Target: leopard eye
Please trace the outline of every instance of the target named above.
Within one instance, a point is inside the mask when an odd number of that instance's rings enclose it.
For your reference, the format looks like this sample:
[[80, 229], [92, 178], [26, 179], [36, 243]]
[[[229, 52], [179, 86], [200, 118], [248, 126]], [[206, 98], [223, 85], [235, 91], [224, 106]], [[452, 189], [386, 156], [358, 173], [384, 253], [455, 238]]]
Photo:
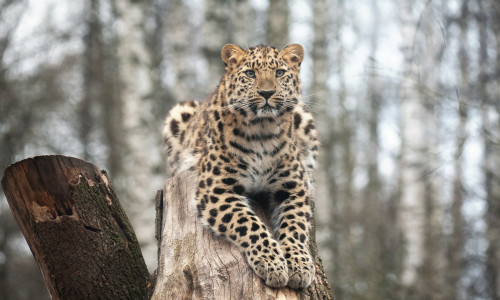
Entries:
[[250, 77], [251, 78], [255, 78], [255, 72], [252, 70], [248, 70], [244, 72], [246, 76]]
[[276, 72], [276, 77], [282, 77], [285, 73], [285, 71], [281, 69], [278, 69]]

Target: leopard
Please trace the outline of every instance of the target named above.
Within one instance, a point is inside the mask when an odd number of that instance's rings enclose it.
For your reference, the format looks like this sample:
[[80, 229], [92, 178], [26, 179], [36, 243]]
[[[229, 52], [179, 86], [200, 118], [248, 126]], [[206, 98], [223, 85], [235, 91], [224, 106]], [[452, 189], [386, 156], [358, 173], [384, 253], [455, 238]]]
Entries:
[[[246, 49], [233, 44], [227, 44], [222, 48], [221, 56], [224, 67], [224, 73], [217, 87], [201, 102], [190, 100], [176, 105], [168, 113], [164, 122], [163, 133], [168, 168], [173, 176], [188, 169], [196, 175], [194, 195], [195, 210], [201, 223], [217, 236], [229, 240], [243, 254], [252, 270], [271, 287], [307, 288], [315, 278], [315, 263], [309, 247], [312, 218], [312, 195], [314, 179], [314, 169], [318, 153], [319, 143], [312, 112], [302, 100], [299, 74], [305, 51], [300, 44], [290, 44], [280, 51], [273, 46], [260, 45]], [[255, 205], [263, 206], [270, 221], [266, 221], [256, 213]]]

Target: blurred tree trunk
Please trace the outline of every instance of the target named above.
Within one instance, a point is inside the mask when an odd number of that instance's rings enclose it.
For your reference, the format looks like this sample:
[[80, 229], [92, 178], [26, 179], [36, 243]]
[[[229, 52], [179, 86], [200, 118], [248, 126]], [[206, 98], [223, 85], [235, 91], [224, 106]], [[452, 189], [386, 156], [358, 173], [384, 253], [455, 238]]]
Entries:
[[103, 86], [106, 81], [104, 77], [104, 71], [102, 30], [100, 18], [100, 4], [98, 0], [91, 0], [86, 9], [86, 32], [83, 38], [84, 49], [83, 72], [83, 99], [80, 101], [78, 111], [79, 137], [83, 147], [82, 159], [89, 160], [91, 156], [89, 152], [89, 145], [91, 142], [91, 136], [93, 128], [96, 123], [96, 106], [100, 104], [104, 101], [103, 96]]
[[116, 53], [117, 45], [116, 38], [108, 42], [103, 50], [105, 55], [103, 70], [105, 73], [102, 84], [103, 88], [101, 97], [102, 101], [101, 105], [102, 111], [100, 116], [103, 129], [105, 144], [108, 148], [107, 165], [112, 176], [119, 178], [124, 174], [124, 160], [125, 152], [123, 132], [123, 104], [120, 100], [120, 81], [118, 71], [118, 61]]
[[367, 112], [365, 116], [367, 120], [369, 133], [368, 142], [366, 149], [367, 163], [368, 183], [365, 192], [365, 200], [368, 213], [370, 210], [369, 206], [373, 205], [375, 206], [380, 205], [379, 200], [381, 184], [379, 173], [378, 159], [379, 151], [379, 117], [382, 101], [379, 88], [380, 85], [378, 77], [377, 56], [380, 15], [378, 5], [376, 0], [371, 0], [371, 9], [373, 13], [373, 23], [371, 24], [370, 53], [367, 64], [368, 66], [368, 78], [367, 99], [369, 103]]
[[425, 200], [426, 186], [425, 182], [426, 174], [426, 121], [428, 117], [428, 111], [419, 95], [418, 76], [419, 72], [417, 63], [415, 59], [415, 43], [418, 27], [417, 21], [414, 17], [413, 6], [415, 2], [410, 0], [398, 1], [398, 9], [401, 28], [402, 44], [401, 48], [404, 60], [403, 72], [400, 85], [401, 111], [401, 136], [402, 140], [400, 174], [401, 178], [399, 211], [398, 219], [404, 238], [405, 249], [403, 263], [402, 283], [407, 287], [416, 287], [419, 277], [418, 271], [423, 262], [425, 236]]
[[311, 54], [314, 72], [310, 89], [310, 96], [303, 99], [307, 106], [315, 114], [317, 127], [319, 132], [319, 139], [321, 143], [321, 150], [318, 165], [319, 168], [317, 177], [318, 183], [317, 196], [316, 201], [319, 208], [319, 214], [318, 218], [319, 222], [330, 220], [332, 212], [331, 210], [331, 201], [335, 201], [334, 195], [335, 185], [335, 180], [328, 171], [329, 167], [333, 165], [333, 157], [331, 154], [333, 150], [333, 135], [331, 134], [332, 124], [332, 120], [327, 109], [330, 99], [330, 94], [327, 85], [327, 81], [329, 73], [328, 64], [328, 43], [327, 32], [329, 20], [327, 5], [325, 0], [313, 0], [313, 32], [314, 36]]
[[221, 48], [227, 43], [229, 43], [230, 31], [229, 27], [230, 25], [227, 14], [228, 6], [228, 2], [224, 0], [205, 0], [205, 21], [203, 24], [202, 30], [204, 39], [202, 46], [202, 51], [207, 62], [208, 74], [207, 73], [206, 88], [207, 92], [215, 88], [224, 72], [224, 66], [221, 57]]
[[379, 135], [379, 127], [380, 113], [383, 99], [381, 87], [382, 83], [378, 72], [379, 68], [377, 57], [379, 45], [380, 11], [377, 0], [370, 0], [370, 10], [373, 15], [370, 27], [369, 55], [367, 63], [368, 77], [365, 105], [360, 108], [362, 112], [362, 119], [366, 123], [368, 135], [363, 151], [366, 158], [366, 171], [368, 180], [363, 192], [363, 197], [361, 201], [360, 222], [364, 228], [363, 233], [364, 254], [363, 269], [360, 277], [367, 283], [367, 293], [374, 299], [386, 299], [391, 297], [386, 286], [391, 286], [387, 274], [393, 273], [394, 264], [391, 262], [399, 255], [389, 243], [387, 231], [396, 225], [395, 220], [390, 218], [383, 199], [382, 184], [379, 171], [379, 156], [380, 152]]
[[[192, 38], [193, 34], [190, 25], [185, 21], [189, 19], [190, 12], [184, 1], [180, 0], [173, 0], [169, 2], [169, 7], [166, 13], [166, 19], [168, 31], [165, 32], [168, 42], [167, 44], [172, 56], [168, 63], [169, 71], [175, 74], [172, 85], [175, 87], [172, 91], [173, 103], [178, 102], [185, 101], [193, 97], [193, 84], [195, 66], [190, 61], [190, 48], [193, 43]], [[220, 65], [220, 54], [218, 65]]]
[[249, 0], [237, 0], [233, 1], [215, 0], [205, 0], [205, 21], [202, 26], [203, 39], [202, 50], [207, 63], [208, 71], [206, 82], [206, 87], [204, 94], [213, 89], [219, 81], [224, 72], [224, 66], [221, 57], [221, 50], [224, 45], [228, 43], [232, 43], [244, 48], [251, 47], [255, 33], [253, 29], [255, 25], [251, 25], [254, 21], [254, 16], [255, 12]]
[[[15, 90], [15, 86], [9, 77], [9, 71], [11, 68], [6, 61], [6, 54], [11, 48], [15, 33], [24, 13], [27, 9], [27, 3], [22, 3], [10, 1], [5, 1], [0, 4], [0, 16], [9, 14], [14, 21], [4, 18], [0, 18], [0, 49], [0, 119], [2, 125], [9, 124], [0, 130], [0, 136], [0, 167], [7, 166], [18, 152], [24, 147], [25, 140], [23, 133], [32, 128], [34, 119], [31, 115], [26, 100], [19, 97]], [[19, 10], [12, 11], [12, 7], [19, 6]]]
[[[176, 102], [176, 96], [174, 96], [170, 86], [164, 83], [164, 79], [167, 75], [167, 73], [172, 71], [171, 67], [168, 62], [176, 60], [169, 59], [170, 50], [166, 48], [171, 42], [167, 34], [172, 32], [176, 32], [176, 29], [170, 27], [170, 17], [169, 12], [172, 11], [170, 1], [158, 0], [148, 0], [150, 9], [149, 12], [154, 28], [150, 33], [148, 40], [148, 45], [150, 45], [151, 57], [152, 55], [151, 73], [153, 85], [153, 109], [156, 119], [162, 120], [171, 108]], [[182, 23], [177, 25], [182, 27]]]
[[[336, 182], [334, 174], [331, 169], [334, 165], [334, 141], [332, 112], [326, 108], [331, 106], [331, 95], [327, 86], [327, 82], [329, 74], [328, 61], [328, 49], [329, 45], [327, 36], [330, 19], [327, 0], [313, 0], [313, 32], [314, 36], [311, 54], [314, 72], [309, 93], [311, 98], [307, 97], [304, 100], [315, 115], [321, 148], [316, 176], [315, 192], [316, 196], [315, 205], [318, 243], [322, 253], [326, 268], [331, 282], [334, 286], [338, 286], [337, 275], [339, 270], [337, 265], [339, 249], [338, 233], [332, 225], [336, 218], [337, 211]], [[336, 294], [341, 298], [336, 287], [335, 288]]]
[[439, 80], [440, 67], [440, 57], [439, 53], [446, 44], [441, 37], [441, 28], [436, 25], [436, 13], [433, 8], [438, 5], [439, 1], [432, 5], [428, 3], [416, 22], [420, 28], [415, 40], [414, 55], [419, 71], [413, 79], [419, 82], [419, 96], [424, 114], [420, 120], [424, 135], [420, 150], [426, 158], [422, 162], [422, 176], [419, 180], [424, 183], [424, 217], [423, 221], [424, 227], [424, 241], [422, 257], [422, 263], [419, 267], [418, 274], [418, 286], [417, 295], [424, 299], [443, 299], [443, 292], [445, 288], [445, 250], [443, 246], [442, 223], [444, 212], [440, 199], [442, 192], [443, 181], [438, 170], [442, 164], [438, 148], [440, 137], [439, 125], [436, 111], [436, 107], [441, 100]]
[[267, 20], [266, 41], [268, 45], [274, 46], [282, 50], [286, 45], [290, 44], [289, 35], [289, 5], [288, 0], [274, 0], [269, 2], [269, 6], [267, 12]]
[[356, 158], [354, 143], [356, 138], [352, 122], [354, 113], [351, 106], [347, 102], [348, 92], [345, 73], [346, 57], [347, 50], [344, 41], [344, 33], [348, 23], [349, 16], [345, 1], [341, 0], [336, 2], [331, 8], [333, 24], [332, 29], [331, 45], [333, 49], [331, 64], [335, 65], [334, 78], [338, 84], [335, 90], [335, 96], [328, 100], [327, 107], [318, 107], [329, 113], [328, 118], [330, 132], [325, 151], [328, 159], [328, 184], [331, 197], [333, 214], [329, 219], [329, 228], [334, 236], [333, 263], [328, 272], [338, 298], [342, 299], [349, 296], [354, 283], [349, 279], [355, 277], [356, 267], [351, 260], [355, 249], [349, 234], [354, 225], [355, 219], [354, 205], [356, 201], [353, 184], [354, 167]]
[[[458, 299], [459, 284], [463, 273], [464, 266], [465, 222], [462, 213], [462, 208], [465, 196], [464, 191], [463, 177], [464, 173], [463, 160], [464, 149], [467, 138], [467, 133], [466, 128], [468, 116], [468, 108], [467, 106], [470, 101], [470, 96], [468, 91], [469, 81], [469, 57], [464, 43], [461, 43], [458, 54], [459, 68], [459, 93], [457, 93], [458, 115], [458, 123], [456, 131], [456, 146], [454, 157], [454, 167], [453, 190], [452, 200], [450, 214], [451, 214], [452, 228], [451, 235], [446, 256], [448, 261], [446, 277], [446, 285], [445, 294], [448, 299]], [[459, 19], [459, 23], [460, 31], [459, 40], [463, 41], [467, 39], [469, 16], [468, 0], [462, 0], [461, 7], [461, 15]]]
[[123, 172], [117, 179], [117, 184], [125, 191], [124, 202], [130, 213], [131, 220], [138, 235], [146, 262], [149, 268], [153, 268], [156, 264], [156, 243], [154, 239], [154, 225], [151, 221], [154, 217], [154, 195], [149, 193], [161, 186], [163, 176], [160, 175], [162, 168], [161, 141], [159, 129], [161, 123], [156, 120], [153, 111], [153, 83], [151, 75], [151, 54], [146, 43], [146, 12], [144, 3], [131, 0], [114, 0], [112, 3], [116, 19], [117, 39], [117, 60], [119, 68], [120, 98], [123, 111], [122, 128], [121, 136], [125, 150], [123, 160]]
[[[230, 9], [231, 13], [229, 13], [230, 22], [229, 33], [229, 41], [240, 46], [240, 47], [247, 48], [254, 46], [253, 42], [255, 34], [255, 27], [254, 22], [256, 13], [249, 0], [235, 0], [230, 2]], [[219, 47], [222, 48], [223, 44]], [[250, 23], [253, 26], [249, 26]]]
[[[11, 74], [18, 61], [7, 60], [7, 53], [15, 48], [14, 41], [18, 27], [28, 11], [28, 3], [23, 1], [0, 1], [0, 170], [9, 165], [24, 148], [27, 142], [33, 138], [25, 133], [32, 132], [38, 121], [33, 114], [34, 111], [39, 111], [40, 107], [33, 108], [32, 99], [20, 96], [16, 89], [20, 80]], [[22, 234], [14, 219], [5, 199], [3, 189], [0, 185], [0, 299], [5, 300], [34, 299], [49, 299], [44, 283], [36, 262], [23, 251], [19, 251], [19, 240], [22, 239]]]
[[[484, 149], [485, 194], [487, 207], [486, 212], [486, 237], [488, 241], [488, 247], [486, 251], [486, 274], [487, 296], [493, 300], [500, 300], [500, 102], [499, 104], [500, 94], [499, 74], [500, 66], [500, 4], [496, 1], [485, 1], [483, 0], [479, 2], [479, 11], [477, 20], [479, 24], [479, 66], [478, 99], [482, 100], [481, 106], [482, 110]], [[489, 63], [488, 51], [489, 52], [487, 25], [489, 14], [493, 23], [496, 41], [496, 67], [491, 78], [488, 73]]]

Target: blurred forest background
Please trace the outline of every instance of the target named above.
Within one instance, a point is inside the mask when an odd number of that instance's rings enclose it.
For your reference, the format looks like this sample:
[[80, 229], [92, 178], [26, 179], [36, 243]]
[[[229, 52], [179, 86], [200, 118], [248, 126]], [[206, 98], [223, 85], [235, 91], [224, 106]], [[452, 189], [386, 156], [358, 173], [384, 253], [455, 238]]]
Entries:
[[[81, 1], [59, 0], [0, 0], [0, 170], [16, 161], [36, 155], [58, 153], [85, 159], [107, 170], [142, 245], [150, 272], [156, 268], [156, 245], [154, 239], [154, 197], [167, 175], [160, 132], [165, 114], [178, 100], [203, 99], [216, 85], [224, 70], [219, 53], [224, 43], [235, 43], [245, 48], [262, 43], [282, 48], [290, 43], [301, 43], [307, 51], [302, 70], [303, 97], [315, 114], [322, 143], [316, 202], [316, 236], [329, 278], [338, 299], [500, 299], [500, 0], [274, 0], [144, 0], [97, 0]], [[39, 271], [3, 197], [0, 192], [0, 299], [49, 299]]]

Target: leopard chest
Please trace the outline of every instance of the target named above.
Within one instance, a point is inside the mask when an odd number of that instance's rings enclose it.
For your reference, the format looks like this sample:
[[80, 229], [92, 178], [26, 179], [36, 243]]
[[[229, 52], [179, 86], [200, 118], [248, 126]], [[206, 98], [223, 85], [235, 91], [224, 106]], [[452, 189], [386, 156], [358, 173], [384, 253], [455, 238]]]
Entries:
[[[287, 164], [290, 160], [291, 154], [290, 152], [292, 148], [290, 142], [286, 140], [274, 140], [265, 142], [255, 141], [249, 144], [241, 143], [237, 143], [235, 147], [229, 149], [234, 151], [230, 154], [235, 162], [235, 166], [238, 173], [233, 175], [238, 177], [238, 182], [245, 187], [245, 190], [250, 193], [255, 193], [264, 190], [270, 190], [280, 180], [280, 176], [286, 167]], [[241, 151], [242, 148], [249, 150], [247, 151]]]
[[274, 118], [261, 118], [252, 120], [237, 120], [229, 121], [221, 127], [222, 137], [219, 141], [223, 141], [224, 157], [223, 161], [230, 171], [227, 175], [237, 180], [238, 184], [242, 186], [247, 193], [259, 192], [263, 190], [272, 190], [273, 185], [279, 184], [279, 175], [290, 161], [293, 156], [293, 152], [297, 150], [293, 137], [291, 123], [278, 120]]

